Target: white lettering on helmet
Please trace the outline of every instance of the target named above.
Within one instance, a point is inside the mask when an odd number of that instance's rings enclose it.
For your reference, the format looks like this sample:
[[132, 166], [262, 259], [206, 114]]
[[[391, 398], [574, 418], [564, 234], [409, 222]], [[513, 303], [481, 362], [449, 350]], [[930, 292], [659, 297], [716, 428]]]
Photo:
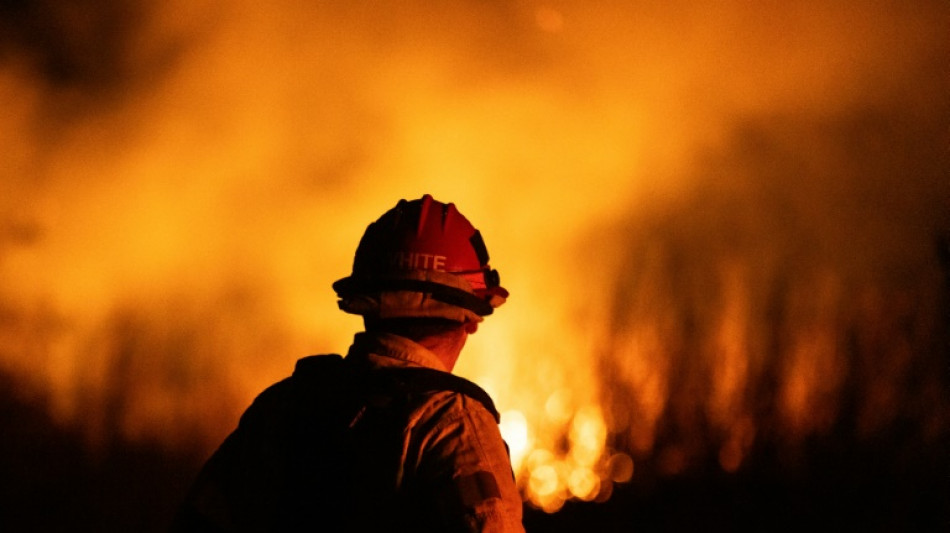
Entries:
[[428, 270], [445, 271], [446, 256], [442, 255], [408, 252], [396, 252], [392, 255], [390, 263], [395, 267], [404, 270]]

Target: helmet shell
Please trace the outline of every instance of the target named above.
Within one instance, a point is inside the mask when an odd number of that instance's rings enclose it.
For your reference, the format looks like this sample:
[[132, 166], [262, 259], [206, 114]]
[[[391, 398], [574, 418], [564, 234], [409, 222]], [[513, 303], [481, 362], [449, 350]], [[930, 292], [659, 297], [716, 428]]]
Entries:
[[[489, 256], [480, 233], [457, 209], [453, 203], [441, 203], [427, 194], [420, 199], [411, 201], [403, 200], [367, 228], [356, 251], [352, 275], [336, 282], [333, 286], [340, 298], [340, 308], [351, 313], [384, 317], [407, 316], [441, 316], [454, 319], [479, 320], [505, 301], [509, 293], [500, 286], [498, 272], [488, 267]], [[447, 305], [458, 309], [437, 310]]]

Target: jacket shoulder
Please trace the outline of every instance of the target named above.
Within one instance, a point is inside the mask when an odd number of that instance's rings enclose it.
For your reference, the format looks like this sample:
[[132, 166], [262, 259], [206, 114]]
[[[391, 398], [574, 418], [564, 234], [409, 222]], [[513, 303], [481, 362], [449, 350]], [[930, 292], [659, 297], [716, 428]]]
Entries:
[[342, 357], [337, 354], [325, 354], [308, 356], [298, 360], [292, 375], [277, 382], [264, 389], [253, 401], [241, 418], [243, 425], [261, 416], [269, 418], [273, 416], [275, 412], [281, 412], [295, 410], [305, 391], [321, 391], [329, 389], [329, 385], [341, 385]]

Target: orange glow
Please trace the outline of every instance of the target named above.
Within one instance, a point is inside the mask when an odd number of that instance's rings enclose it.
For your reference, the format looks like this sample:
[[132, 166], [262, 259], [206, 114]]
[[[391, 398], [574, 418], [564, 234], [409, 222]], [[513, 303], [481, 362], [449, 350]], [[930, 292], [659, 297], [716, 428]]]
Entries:
[[500, 430], [509, 448], [509, 452], [513, 469], [518, 472], [526, 455], [532, 448], [532, 442], [528, 432], [528, 424], [526, 419], [523, 414], [515, 410], [509, 410], [501, 414], [500, 426]]
[[[897, 418], [910, 381], [939, 399], [940, 378], [913, 365], [941, 333], [941, 273], [931, 250], [934, 233], [949, 226], [950, 180], [919, 151], [934, 144], [948, 85], [937, 60], [948, 56], [947, 6], [855, 5], [814, 1], [769, 7], [745, 2], [537, 2], [380, 5], [243, 1], [143, 3], [144, 21], [115, 51], [129, 72], [90, 87], [47, 79], [26, 55], [0, 63], [0, 280], [0, 371], [15, 377], [25, 395], [47, 396], [56, 421], [81, 428], [94, 448], [117, 438], [157, 443], [170, 449], [208, 451], [223, 438], [258, 391], [291, 372], [295, 359], [311, 353], [344, 352], [361, 322], [338, 311], [330, 284], [346, 274], [365, 226], [400, 199], [428, 194], [457, 204], [480, 230], [512, 298], [473, 335], [455, 371], [481, 384], [495, 399], [522, 495], [535, 507], [554, 513], [571, 500], [605, 501], [619, 484], [635, 482], [642, 468], [678, 475], [708, 455], [726, 472], [739, 472], [755, 445], [766, 437], [794, 446], [829, 431], [842, 415], [842, 395], [856, 393], [857, 430], [868, 435]], [[946, 406], [934, 400], [933, 428], [950, 426]]]
[[619, 453], [612, 456], [609, 461], [609, 478], [612, 482], [619, 483], [625, 483], [631, 480], [634, 473], [634, 462], [629, 456], [623, 453]]

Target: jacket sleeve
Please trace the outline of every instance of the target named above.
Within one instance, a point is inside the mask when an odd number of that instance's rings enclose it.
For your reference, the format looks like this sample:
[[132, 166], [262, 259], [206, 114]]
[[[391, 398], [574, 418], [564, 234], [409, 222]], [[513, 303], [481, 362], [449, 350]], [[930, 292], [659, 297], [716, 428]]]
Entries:
[[231, 435], [204, 466], [188, 492], [173, 521], [169, 531], [176, 533], [197, 532], [219, 533], [234, 530], [226, 498], [222, 467], [232, 458], [235, 435]]
[[436, 487], [435, 494], [445, 523], [469, 532], [523, 532], [522, 517], [522, 502], [516, 486], [507, 450], [494, 417], [478, 402], [458, 393], [442, 393], [433, 399], [412, 428], [408, 449], [408, 463], [417, 465], [415, 473], [425, 484]]

